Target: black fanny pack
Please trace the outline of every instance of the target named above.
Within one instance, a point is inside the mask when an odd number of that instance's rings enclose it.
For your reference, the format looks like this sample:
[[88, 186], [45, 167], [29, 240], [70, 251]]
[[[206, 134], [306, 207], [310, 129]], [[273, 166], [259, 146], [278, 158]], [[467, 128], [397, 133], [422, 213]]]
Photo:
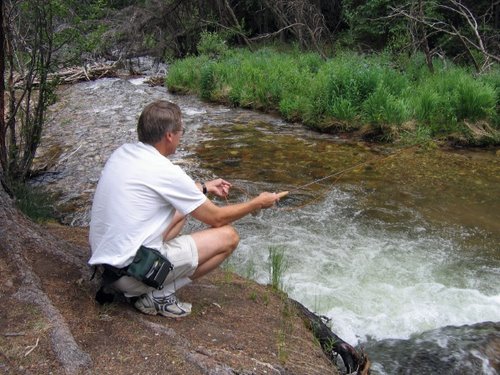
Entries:
[[144, 246], [141, 246], [137, 252], [131, 264], [124, 268], [118, 268], [105, 264], [103, 264], [105, 272], [104, 273], [105, 282], [109, 284], [117, 280], [123, 276], [131, 276], [147, 285], [157, 289], [161, 289], [166, 278], [170, 271], [173, 270], [173, 266], [169, 260], [158, 251]]
[[173, 264], [157, 250], [141, 246], [137, 252], [132, 262], [126, 269], [126, 274], [137, 279], [147, 285], [161, 290], [162, 285], [170, 271], [173, 270]]

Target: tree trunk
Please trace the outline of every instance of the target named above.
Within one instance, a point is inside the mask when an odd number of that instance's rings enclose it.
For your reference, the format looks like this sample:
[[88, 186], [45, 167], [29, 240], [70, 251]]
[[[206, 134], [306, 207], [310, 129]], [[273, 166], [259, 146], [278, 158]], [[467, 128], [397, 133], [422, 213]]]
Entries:
[[[425, 29], [425, 25], [423, 23], [419, 23], [418, 28], [421, 40], [420, 44], [421, 43], [424, 54], [425, 54], [426, 62], [430, 72], [433, 73], [434, 69], [433, 65], [432, 58], [428, 42], [427, 34]], [[424, 14], [423, 0], [419, 0], [418, 18], [419, 17], [421, 18], [419, 19], [424, 19], [425, 15]]]
[[0, 4], [0, 41], [1, 45], [0, 54], [0, 166], [5, 167], [7, 163], [6, 146], [6, 135], [5, 112], [5, 54], [6, 42], [4, 26], [4, 4], [3, 0]]

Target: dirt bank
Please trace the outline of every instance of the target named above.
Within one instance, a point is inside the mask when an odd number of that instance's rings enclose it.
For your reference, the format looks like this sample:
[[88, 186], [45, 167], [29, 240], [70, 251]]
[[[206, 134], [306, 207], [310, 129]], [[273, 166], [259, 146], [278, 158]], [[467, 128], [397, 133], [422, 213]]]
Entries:
[[2, 225], [2, 238], [0, 264], [0, 291], [2, 298], [0, 309], [0, 371], [9, 374], [138, 374], [336, 374], [337, 370], [329, 361], [314, 338], [285, 297], [267, 287], [243, 279], [232, 273], [221, 270], [179, 291], [179, 298], [194, 303], [192, 316], [178, 320], [142, 315], [124, 301], [102, 306], [95, 303], [93, 296], [96, 285], [88, 279], [91, 273], [84, 263], [88, 257], [87, 229], [50, 224], [39, 226], [22, 219], [20, 223], [29, 225], [29, 238], [18, 243], [12, 239], [15, 229], [7, 223], [13, 218], [5, 211], [7, 220]]

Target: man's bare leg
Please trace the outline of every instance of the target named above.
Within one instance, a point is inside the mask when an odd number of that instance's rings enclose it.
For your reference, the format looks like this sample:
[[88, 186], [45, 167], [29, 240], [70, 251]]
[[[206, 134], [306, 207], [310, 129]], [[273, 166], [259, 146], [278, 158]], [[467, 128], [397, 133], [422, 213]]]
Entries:
[[208, 273], [218, 267], [225, 259], [229, 257], [236, 248], [239, 242], [239, 236], [235, 229], [230, 224], [222, 227], [209, 229], [192, 233], [191, 235], [195, 242], [198, 250], [198, 266], [195, 272], [190, 278], [194, 280]]

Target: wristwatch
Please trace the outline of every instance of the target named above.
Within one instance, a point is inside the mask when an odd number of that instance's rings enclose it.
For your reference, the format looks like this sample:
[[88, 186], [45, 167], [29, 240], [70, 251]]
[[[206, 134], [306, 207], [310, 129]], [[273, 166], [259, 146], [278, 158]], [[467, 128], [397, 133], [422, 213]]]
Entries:
[[208, 191], [205, 183], [203, 182], [201, 182], [202, 190], [203, 194], [206, 195], [207, 195]]

